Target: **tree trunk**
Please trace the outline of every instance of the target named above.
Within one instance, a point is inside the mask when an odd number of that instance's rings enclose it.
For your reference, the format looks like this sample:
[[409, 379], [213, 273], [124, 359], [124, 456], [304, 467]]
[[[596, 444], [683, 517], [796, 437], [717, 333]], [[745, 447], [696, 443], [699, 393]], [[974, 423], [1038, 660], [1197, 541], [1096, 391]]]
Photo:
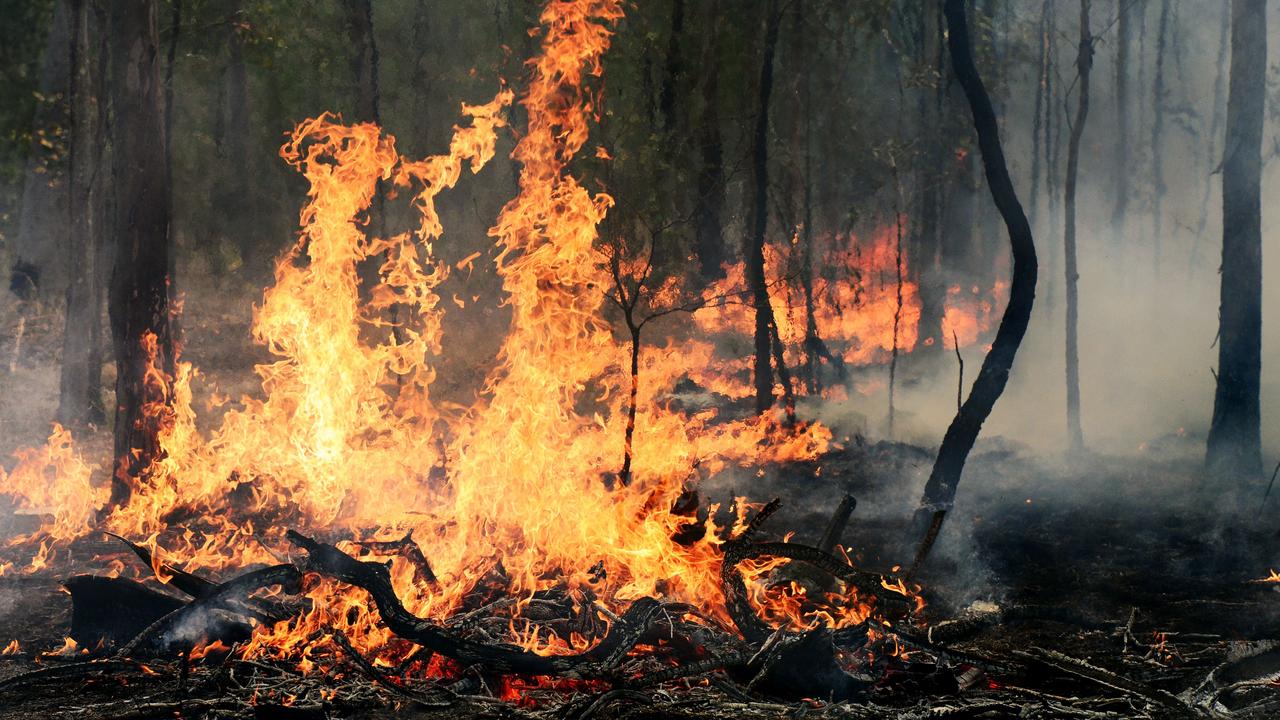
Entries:
[[[720, 128], [718, 75], [719, 61], [717, 34], [714, 30], [705, 34], [700, 67], [703, 110], [696, 133], [699, 161], [696, 182], [695, 230], [696, 236], [696, 250], [702, 279], [708, 282], [724, 277], [723, 265], [727, 259], [724, 240], [723, 217], [725, 199], [723, 147]], [[719, 15], [720, 2], [713, 0], [708, 12], [709, 22], [714, 22]]]
[[1130, 0], [1118, 0], [1115, 82], [1116, 128], [1116, 144], [1114, 150], [1114, 196], [1115, 204], [1112, 216], [1113, 238], [1116, 248], [1122, 244], [1128, 203], [1129, 167], [1129, 86], [1128, 80], [1131, 37], [1129, 12]]
[[773, 62], [776, 49], [780, 22], [777, 0], [769, 0], [767, 11], [765, 41], [762, 53], [759, 88], [759, 101], [754, 134], [753, 166], [754, 192], [752, 228], [744, 252], [746, 279], [752, 295], [755, 313], [754, 356], [754, 378], [757, 412], [763, 414], [773, 405], [773, 375], [770, 362], [775, 325], [764, 268], [764, 249], [768, 219], [768, 151], [769, 109], [773, 80]]
[[1038, 66], [1032, 128], [1033, 135], [1031, 169], [1031, 187], [1028, 204], [1030, 220], [1033, 226], [1037, 218], [1040, 194], [1040, 179], [1042, 171], [1042, 155], [1048, 142], [1042, 142], [1046, 110], [1051, 113], [1053, 109], [1046, 94], [1049, 85], [1048, 70], [1048, 36], [1049, 0], [1043, 0], [1037, 38], [1038, 49]]
[[154, 341], [154, 362], [164, 371], [172, 372], [174, 356], [168, 319], [167, 271], [170, 246], [168, 197], [170, 180], [165, 155], [164, 95], [157, 32], [156, 4], [151, 0], [110, 3], [111, 60], [113, 172], [116, 197], [115, 254], [109, 301], [114, 352], [117, 365], [114, 453], [116, 462], [111, 498], [112, 507], [126, 503], [143, 470], [160, 455], [154, 413], [143, 413], [147, 401], [165, 400], [148, 387], [148, 370], [153, 359], [144, 347]]
[[[175, 71], [182, 26], [183, 0], [171, 0], [169, 32], [169, 41], [167, 47], [164, 80], [164, 120], [165, 126], [164, 143], [166, 167], [170, 178], [173, 178], [173, 153], [172, 149], [173, 125], [175, 118], [174, 104], [175, 90]], [[170, 252], [168, 260], [168, 281], [172, 292], [176, 286], [177, 277], [176, 268], [177, 253]], [[166, 197], [168, 217], [171, 225], [173, 213], [172, 182], [170, 182]], [[180, 338], [180, 317], [171, 317], [171, 330], [176, 338]], [[172, 227], [169, 233], [172, 237]]]
[[1231, 19], [1231, 3], [1224, 3], [1221, 16], [1218, 51], [1214, 84], [1212, 117], [1205, 156], [1205, 170], [1204, 185], [1198, 222], [1188, 260], [1188, 280], [1193, 279], [1200, 262], [1200, 245], [1206, 234], [1209, 209], [1216, 173], [1215, 168], [1219, 160], [1219, 145], [1225, 119], [1227, 62], [1227, 55], [1230, 45]]
[[1261, 151], [1266, 101], [1267, 38], [1266, 0], [1232, 0], [1231, 58], [1222, 177], [1223, 211], [1223, 234], [1218, 371], [1212, 423], [1208, 438], [1206, 462], [1210, 472], [1250, 481], [1261, 474], [1260, 429], [1260, 395], [1262, 271], [1261, 202]]
[[1037, 272], [1036, 252], [1032, 232], [1009, 175], [999, 137], [997, 119], [973, 60], [963, 0], [945, 0], [945, 11], [949, 29], [948, 40], [955, 74], [969, 102], [978, 136], [988, 186], [1009, 233], [1013, 262], [1009, 299], [994, 340], [966, 399], [948, 427], [924, 491], [916, 523], [925, 534], [909, 573], [913, 575], [927, 555], [954, 500], [957, 486], [967, 457], [985, 421], [1004, 390], [1018, 349], [1027, 329], [1034, 303]]
[[32, 140], [26, 164], [10, 280], [10, 289], [22, 299], [55, 298], [65, 290], [69, 274], [64, 259], [68, 254], [68, 188], [66, 167], [59, 158], [62, 141], [60, 134], [67, 126], [70, 70], [68, 48], [72, 31], [72, 11], [69, 0], [57, 0], [41, 63], [38, 100], [34, 117]]
[[105, 103], [102, 79], [106, 69], [104, 64], [95, 64], [93, 51], [106, 41], [102, 26], [89, 11], [87, 0], [71, 0], [69, 107], [70, 121], [69, 153], [70, 227], [69, 279], [60, 378], [58, 421], [73, 428], [105, 421], [101, 387], [101, 315], [104, 290], [99, 248], [102, 243], [102, 204], [97, 194], [102, 188], [96, 177], [101, 170], [106, 141], [98, 105]]
[[1171, 0], [1162, 0], [1157, 36], [1153, 92], [1153, 121], [1151, 127], [1152, 174], [1153, 256], [1153, 273], [1159, 278], [1162, 257], [1163, 235], [1163, 200], [1167, 189], [1165, 183], [1163, 169], [1163, 153], [1160, 145], [1163, 135], [1165, 100], [1166, 90], [1165, 86], [1164, 69]]
[[683, 71], [680, 44], [684, 26], [685, 8], [685, 0], [673, 0], [672, 8], [671, 25], [665, 62], [664, 77], [660, 93], [660, 109], [663, 120], [663, 128], [668, 136], [672, 135], [676, 126], [677, 114], [676, 91], [680, 76]]
[[1080, 0], [1080, 32], [1077, 62], [1079, 93], [1075, 117], [1070, 134], [1065, 185], [1065, 199], [1064, 254], [1066, 311], [1065, 330], [1066, 402], [1068, 441], [1069, 450], [1074, 453], [1082, 451], [1084, 447], [1080, 405], [1078, 336], [1078, 279], [1076, 237], [1077, 185], [1081, 141], [1089, 110], [1089, 84], [1093, 50], [1090, 23], [1090, 0]]
[[[921, 3], [917, 30], [917, 40], [922, 59], [926, 62], [931, 54], [937, 84], [931, 102], [927, 90], [922, 90], [919, 105], [921, 134], [925, 139], [922, 153], [923, 171], [917, 173], [919, 188], [916, 231], [913, 237], [911, 257], [921, 303], [921, 313], [918, 325], [918, 352], [923, 354], [938, 351], [942, 348], [941, 325], [945, 308], [946, 283], [942, 277], [940, 263], [943, 188], [947, 160], [944, 142], [943, 106], [945, 101], [945, 54], [942, 9], [932, 12], [929, 4]], [[929, 26], [929, 19], [934, 19], [933, 27]]]
[[257, 215], [255, 205], [256, 193], [253, 186], [253, 174], [250, 170], [249, 139], [251, 131], [249, 117], [247, 69], [244, 56], [244, 41], [240, 27], [243, 0], [230, 0], [226, 5], [223, 29], [226, 41], [227, 59], [223, 77], [223, 105], [219, 108], [221, 133], [218, 139], [219, 153], [223, 160], [223, 191], [220, 195], [226, 203], [225, 207], [236, 208], [236, 212], [229, 213], [224, 224], [224, 235], [234, 242], [239, 254], [243, 273], [249, 278], [256, 278], [263, 273], [257, 235], [251, 227]]

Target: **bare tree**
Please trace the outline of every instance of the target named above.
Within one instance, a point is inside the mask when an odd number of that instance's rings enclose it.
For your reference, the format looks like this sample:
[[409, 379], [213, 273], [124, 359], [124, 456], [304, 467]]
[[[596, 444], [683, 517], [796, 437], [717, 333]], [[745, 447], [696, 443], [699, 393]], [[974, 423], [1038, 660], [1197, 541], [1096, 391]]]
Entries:
[[1089, 110], [1089, 84], [1092, 65], [1093, 43], [1090, 26], [1090, 0], [1080, 0], [1080, 31], [1077, 62], [1079, 91], [1075, 117], [1071, 125], [1065, 183], [1064, 267], [1065, 271], [1065, 297], [1066, 301], [1065, 340], [1066, 394], [1068, 444], [1071, 451], [1078, 452], [1084, 447], [1081, 419], [1078, 338], [1078, 280], [1076, 215], [1077, 211], [1077, 184], [1081, 142]]
[[1131, 33], [1130, 7], [1133, 0], [1117, 0], [1117, 24], [1115, 81], [1116, 135], [1114, 177], [1115, 204], [1111, 223], [1116, 230], [1115, 243], [1119, 244], [1127, 214], [1129, 176], [1129, 84]]
[[1034, 302], [1038, 268], [1032, 232], [1010, 177], [999, 137], [998, 122], [988, 95], [973, 60], [964, 0], [945, 0], [949, 47], [956, 78], [962, 87], [971, 108], [988, 186], [1009, 233], [1013, 264], [1009, 300], [990, 350], [984, 360], [970, 392], [945, 433], [916, 515], [916, 527], [924, 533], [909, 574], [914, 575], [928, 554], [952, 505], [965, 462], [985, 421], [1004, 390], [1017, 352], [1029, 323]]
[[1260, 424], [1261, 314], [1262, 296], [1261, 153], [1266, 101], [1267, 30], [1265, 0], [1232, 0], [1231, 58], [1224, 153], [1222, 167], [1223, 233], [1218, 368], [1213, 417], [1207, 444], [1206, 465], [1212, 473], [1250, 479], [1261, 475]]
[[[773, 406], [773, 372], [770, 358], [784, 387], [789, 389], [790, 379], [777, 337], [776, 321], [773, 314], [765, 272], [764, 247], [768, 222], [768, 155], [769, 111], [773, 80], [773, 63], [777, 45], [781, 15], [777, 0], [770, 0], [767, 10], [765, 40], [761, 60], [758, 113], [753, 138], [753, 223], [744, 251], [746, 281], [752, 295], [756, 318], [754, 338], [755, 345], [754, 374], [757, 412], [762, 414]], [[793, 408], [789, 405], [788, 414], [793, 413]]]

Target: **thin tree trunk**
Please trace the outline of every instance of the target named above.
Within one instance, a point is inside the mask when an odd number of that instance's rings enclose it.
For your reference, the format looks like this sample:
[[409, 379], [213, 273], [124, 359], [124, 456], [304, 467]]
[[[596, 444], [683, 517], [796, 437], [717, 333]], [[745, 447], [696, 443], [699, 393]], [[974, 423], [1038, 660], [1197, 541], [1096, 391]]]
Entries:
[[1261, 153], [1266, 104], [1267, 29], [1265, 0], [1232, 0], [1231, 59], [1222, 178], [1223, 210], [1223, 235], [1218, 369], [1213, 416], [1207, 444], [1206, 466], [1212, 473], [1245, 481], [1257, 478], [1261, 474], [1260, 429], [1261, 312], [1262, 296]]
[[759, 88], [759, 100], [754, 135], [753, 166], [754, 192], [752, 229], [744, 250], [746, 280], [752, 294], [755, 313], [754, 356], [754, 379], [757, 412], [763, 415], [773, 404], [773, 374], [770, 363], [775, 325], [765, 273], [764, 247], [768, 221], [768, 119], [773, 80], [773, 63], [778, 39], [780, 19], [777, 0], [769, 0], [767, 11], [765, 41], [762, 53]]
[[1077, 226], [1077, 185], [1081, 141], [1089, 110], [1089, 84], [1093, 50], [1090, 23], [1090, 0], [1080, 0], [1080, 32], [1077, 62], [1079, 93], [1075, 117], [1070, 133], [1064, 203], [1065, 207], [1064, 252], [1066, 312], [1065, 331], [1066, 398], [1068, 445], [1071, 452], [1081, 452], [1084, 446], [1081, 418], [1078, 340], [1078, 303]]
[[92, 51], [105, 35], [90, 13], [87, 0], [71, 0], [72, 28], [69, 45], [70, 71], [68, 107], [70, 123], [69, 155], [70, 231], [69, 278], [57, 417], [62, 424], [76, 428], [105, 421], [101, 387], [101, 314], [103, 295], [102, 273], [98, 265], [102, 229], [99, 209], [101, 205], [94, 191], [101, 188], [95, 177], [100, 171], [105, 138], [99, 121], [98, 104], [105, 102], [101, 94], [104, 66], [95, 66]]
[[1116, 48], [1115, 89], [1116, 119], [1116, 135], [1114, 177], [1114, 194], [1115, 204], [1112, 216], [1112, 225], [1115, 231], [1113, 238], [1116, 248], [1121, 245], [1124, 234], [1129, 194], [1129, 87], [1128, 76], [1130, 68], [1129, 58], [1131, 41], [1130, 20], [1130, 0], [1117, 0], [1118, 6]]
[[[944, 315], [947, 284], [942, 276], [941, 258], [943, 209], [945, 205], [944, 186], [948, 159], [945, 145], [947, 134], [943, 112], [946, 95], [946, 55], [942, 7], [936, 4], [936, 12], [927, 13], [931, 6], [925, 2], [921, 7], [922, 16], [919, 31], [922, 50], [933, 50], [933, 68], [936, 80], [931, 107], [926, 97], [928, 93], [922, 93], [921, 108], [922, 132], [926, 137], [923, 155], [925, 167], [922, 179], [916, 252], [909, 254], [916, 258], [917, 282], [921, 303], [921, 312], [918, 328], [918, 345], [923, 353], [939, 352], [944, 345], [941, 326]], [[931, 13], [933, 17], [933, 27], [928, 29], [926, 20]]]
[[[1042, 157], [1048, 141], [1042, 142], [1045, 112], [1047, 101], [1046, 92], [1049, 86], [1048, 70], [1048, 34], [1049, 0], [1043, 1], [1038, 32], [1038, 67], [1032, 129], [1033, 136], [1031, 174], [1031, 189], [1028, 202], [1030, 221], [1034, 227], [1038, 212], [1040, 193], [1040, 179], [1042, 172]], [[1051, 105], [1048, 110], [1052, 112]]]
[[[175, 118], [174, 105], [177, 50], [181, 36], [183, 0], [171, 0], [171, 10], [164, 84], [164, 121], [165, 125], [164, 144], [166, 166], [169, 177], [173, 178], [173, 154], [172, 149], [173, 127]], [[176, 263], [177, 253], [170, 252], [168, 262], [168, 280], [172, 289], [176, 287]], [[166, 201], [168, 205], [167, 213], [171, 224], [173, 213], [172, 183], [170, 183]], [[179, 337], [179, 318], [171, 318], [172, 325], [171, 330]]]
[[1200, 245], [1206, 233], [1209, 207], [1214, 183], [1214, 169], [1220, 157], [1219, 144], [1225, 119], [1227, 63], [1231, 28], [1231, 5], [1225, 2], [1222, 11], [1219, 38], [1219, 49], [1216, 64], [1211, 125], [1208, 134], [1208, 143], [1205, 155], [1206, 172], [1199, 219], [1188, 261], [1188, 280], [1194, 279], [1196, 268], [1200, 265]]
[[[719, 112], [719, 57], [717, 35], [714, 28], [705, 35], [701, 64], [701, 88], [703, 112], [698, 124], [697, 139], [699, 161], [696, 182], [695, 232], [696, 236], [696, 250], [702, 279], [708, 282], [724, 277], [723, 265], [726, 260], [723, 221], [725, 197], [725, 174]], [[713, 0], [706, 16], [713, 22], [719, 17], [720, 2]]]
[[[155, 413], [143, 413], [147, 402], [167, 401], [148, 385], [147, 374], [152, 361], [171, 372], [174, 356], [168, 316], [167, 273], [170, 247], [168, 198], [170, 181], [165, 154], [164, 90], [157, 33], [156, 4], [150, 0], [110, 3], [112, 102], [115, 114], [112, 129], [114, 187], [117, 199], [114, 260], [109, 307], [117, 368], [114, 452], [116, 461], [111, 498], [112, 507], [126, 503], [143, 470], [160, 454]], [[155, 350], [154, 359], [143, 346], [153, 341]]]
[[1162, 0], [1157, 37], [1153, 93], [1153, 121], [1151, 127], [1152, 175], [1153, 259], [1153, 273], [1159, 278], [1162, 259], [1163, 233], [1163, 200], [1167, 189], [1164, 177], [1162, 147], [1166, 88], [1165, 87], [1164, 69], [1171, 0]]
[[948, 40], [955, 74], [969, 102], [978, 136], [988, 186], [1009, 232], [1013, 263], [1009, 300], [990, 350], [984, 360], [967, 398], [947, 429], [925, 489], [917, 516], [917, 526], [924, 531], [924, 538], [916, 554], [910, 573], [914, 575], [932, 547], [947, 512], [951, 508], [966, 459], [985, 421], [1004, 390], [1018, 349], [1025, 334], [1034, 304], [1037, 269], [1036, 252], [1032, 232], [1009, 175], [999, 137], [997, 118], [973, 60], [963, 0], [944, 0], [949, 30]]
[[220, 154], [224, 158], [223, 178], [224, 192], [220, 193], [230, 207], [238, 209], [224, 221], [225, 232], [234, 243], [240, 256], [242, 271], [247, 278], [256, 278], [261, 274], [258, 236], [251, 228], [257, 215], [253, 174], [250, 170], [249, 139], [251, 131], [249, 117], [247, 68], [244, 56], [244, 41], [240, 28], [243, 0], [229, 0], [223, 21], [227, 52], [227, 61], [223, 78], [223, 105], [219, 110], [221, 114], [219, 146]]
[[683, 69], [681, 51], [681, 40], [684, 26], [685, 8], [685, 0], [673, 0], [672, 7], [671, 25], [665, 61], [664, 77], [659, 100], [664, 129], [668, 136], [673, 135], [677, 119], [676, 87]]

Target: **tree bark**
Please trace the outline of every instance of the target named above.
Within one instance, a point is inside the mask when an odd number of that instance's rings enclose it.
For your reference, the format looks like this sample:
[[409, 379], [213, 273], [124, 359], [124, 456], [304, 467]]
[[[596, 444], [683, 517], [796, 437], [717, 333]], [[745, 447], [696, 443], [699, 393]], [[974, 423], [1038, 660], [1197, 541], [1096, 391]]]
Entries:
[[752, 295], [755, 313], [754, 356], [754, 380], [757, 412], [763, 415], [773, 404], [773, 374], [770, 361], [775, 324], [765, 273], [764, 247], [768, 220], [768, 154], [769, 110], [773, 79], [773, 64], [779, 32], [780, 16], [777, 0], [769, 0], [767, 11], [765, 41], [762, 53], [759, 87], [759, 101], [754, 133], [753, 168], [754, 192], [752, 229], [744, 250], [746, 280]]
[[170, 180], [165, 155], [164, 90], [157, 33], [156, 3], [152, 0], [131, 0], [110, 3], [111, 66], [113, 164], [116, 197], [115, 254], [109, 301], [114, 353], [117, 365], [114, 453], [117, 464], [112, 483], [111, 506], [126, 503], [143, 470], [160, 455], [154, 414], [144, 414], [146, 402], [165, 401], [148, 382], [148, 370], [153, 360], [143, 346], [154, 337], [156, 365], [172, 373], [174, 356], [168, 313], [167, 275], [170, 246], [168, 197]]
[[1090, 23], [1090, 0], [1080, 0], [1080, 31], [1077, 62], [1079, 93], [1074, 122], [1071, 128], [1065, 184], [1064, 268], [1066, 310], [1065, 329], [1066, 405], [1068, 441], [1069, 450], [1074, 453], [1082, 451], [1084, 444], [1081, 419], [1078, 338], [1078, 311], [1077, 218], [1077, 185], [1081, 142], [1089, 110], [1089, 84], [1093, 50]]
[[954, 500], [957, 486], [967, 457], [985, 421], [1004, 390], [1018, 349], [1027, 329], [1034, 303], [1038, 268], [1032, 232], [1009, 175], [999, 136], [997, 118], [973, 60], [963, 0], [946, 0], [944, 6], [949, 29], [948, 40], [955, 75], [963, 89], [971, 109], [989, 189], [1009, 233], [1013, 264], [1009, 299], [990, 350], [984, 360], [967, 398], [948, 427], [924, 491], [915, 526], [925, 533], [910, 571], [913, 576], [927, 555]]
[[1260, 444], [1260, 395], [1262, 274], [1261, 197], [1261, 154], [1266, 98], [1267, 33], [1265, 0], [1232, 0], [1231, 59], [1222, 178], [1223, 212], [1223, 234], [1218, 368], [1213, 417], [1207, 444], [1206, 467], [1221, 477], [1234, 476], [1243, 480], [1256, 479], [1262, 472]]
[[103, 273], [99, 264], [103, 230], [102, 203], [96, 195], [103, 189], [96, 177], [101, 171], [106, 140], [98, 106], [104, 103], [103, 89], [104, 63], [95, 65], [93, 51], [106, 41], [102, 26], [89, 11], [88, 0], [71, 0], [69, 107], [70, 130], [69, 151], [70, 231], [69, 278], [57, 417], [62, 424], [74, 428], [105, 421], [101, 387], [101, 313], [104, 294]]

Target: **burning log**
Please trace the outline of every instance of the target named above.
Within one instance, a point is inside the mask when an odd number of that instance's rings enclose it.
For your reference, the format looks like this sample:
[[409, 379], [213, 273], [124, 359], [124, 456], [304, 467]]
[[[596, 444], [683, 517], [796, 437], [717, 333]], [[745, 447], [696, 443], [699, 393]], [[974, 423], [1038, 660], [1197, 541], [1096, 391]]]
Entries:
[[128, 642], [153, 623], [184, 606], [183, 601], [170, 595], [156, 591], [130, 579], [77, 575], [68, 579], [63, 585], [72, 596], [72, 615], [69, 636], [82, 646], [92, 646], [100, 642], [118, 645]]
[[286, 534], [290, 541], [308, 553], [302, 569], [332, 577], [363, 589], [370, 594], [389, 629], [399, 637], [423, 646], [431, 651], [469, 665], [480, 665], [497, 672], [539, 675], [559, 675], [578, 678], [611, 677], [617, 665], [635, 645], [647, 629], [668, 611], [665, 605], [651, 598], [638, 599], [614, 624], [610, 632], [593, 648], [577, 655], [545, 656], [503, 645], [488, 645], [458, 636], [444, 627], [415, 616], [405, 608], [392, 587], [387, 566], [377, 563], [359, 561], [330, 545], [318, 542], [291, 530]]
[[434, 586], [438, 584], [438, 580], [420, 547], [412, 537], [412, 531], [408, 531], [401, 540], [391, 541], [362, 541], [355, 543], [360, 547], [374, 554], [399, 556], [409, 562], [414, 569], [414, 577], [415, 583], [424, 583]]
[[[189, 647], [201, 640], [210, 637], [247, 640], [248, 625], [234, 621], [234, 616], [243, 615], [252, 616], [266, 623], [272, 623], [285, 618], [264, 616], [240, 602], [240, 598], [258, 590], [278, 585], [288, 593], [298, 593], [301, 588], [301, 574], [294, 566], [283, 564], [245, 573], [216, 587], [194, 601], [174, 610], [149, 625], [120, 650], [120, 656], [144, 655], [154, 652], [161, 652], [172, 646]], [[219, 611], [230, 612], [232, 617], [220, 615]], [[244, 630], [243, 637], [236, 637], [238, 630]]]
[[829, 553], [833, 552], [839, 543], [844, 531], [857, 504], [856, 500], [853, 496], [846, 494], [842, 498], [831, 518], [817, 546], [822, 552]]

